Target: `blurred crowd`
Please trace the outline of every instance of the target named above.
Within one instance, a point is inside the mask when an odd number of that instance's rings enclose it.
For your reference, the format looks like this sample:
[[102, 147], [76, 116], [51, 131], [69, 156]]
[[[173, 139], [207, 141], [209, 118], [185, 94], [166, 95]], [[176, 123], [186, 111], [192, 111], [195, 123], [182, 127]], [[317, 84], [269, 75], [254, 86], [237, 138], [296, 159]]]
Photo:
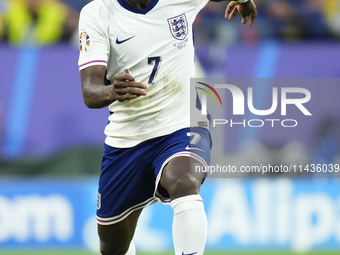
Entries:
[[[275, 39], [288, 41], [307, 40], [336, 40], [340, 38], [340, 0], [255, 0], [258, 10], [258, 19], [254, 27], [236, 25], [240, 18], [225, 23], [224, 15], [225, 8], [229, 1], [218, 3], [210, 2], [197, 18], [195, 25], [196, 34], [199, 38], [198, 43], [203, 44], [214, 42], [219, 43], [241, 42], [251, 43], [267, 39]], [[77, 28], [80, 9], [91, 0], [0, 0], [0, 41], [6, 41], [13, 45], [31, 44], [40, 45], [47, 45], [62, 41], [78, 44], [78, 35]]]
[[196, 42], [204, 43], [208, 43], [212, 40], [218, 43], [242, 42], [249, 43], [255, 43], [262, 40], [273, 39], [287, 41], [316, 40], [336, 40], [340, 39], [340, 0], [255, 0], [258, 12], [258, 17], [254, 27], [245, 26], [239, 26], [240, 18], [225, 23], [224, 16], [225, 8], [221, 7], [223, 4], [227, 6], [228, 2], [224, 3], [218, 3], [210, 2], [201, 12], [196, 21], [196, 27], [200, 28], [194, 31], [201, 37]]
[[69, 41], [73, 42], [78, 41], [77, 31], [79, 15], [81, 8], [89, 1], [85, 0], [0, 0], [0, 41], [6, 41], [13, 45], [19, 46], [24, 44], [37, 45], [48, 45], [63, 41]]

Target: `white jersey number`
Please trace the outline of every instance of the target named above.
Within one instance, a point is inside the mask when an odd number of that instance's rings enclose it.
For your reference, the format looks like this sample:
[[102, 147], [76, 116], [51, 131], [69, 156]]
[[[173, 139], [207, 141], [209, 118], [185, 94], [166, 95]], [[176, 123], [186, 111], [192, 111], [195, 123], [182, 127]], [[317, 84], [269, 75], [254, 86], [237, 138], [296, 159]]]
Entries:
[[190, 142], [191, 145], [196, 145], [199, 141], [201, 137], [201, 135], [197, 133], [193, 132], [189, 132], [188, 131], [187, 136], [192, 137], [193, 135], [193, 137]]

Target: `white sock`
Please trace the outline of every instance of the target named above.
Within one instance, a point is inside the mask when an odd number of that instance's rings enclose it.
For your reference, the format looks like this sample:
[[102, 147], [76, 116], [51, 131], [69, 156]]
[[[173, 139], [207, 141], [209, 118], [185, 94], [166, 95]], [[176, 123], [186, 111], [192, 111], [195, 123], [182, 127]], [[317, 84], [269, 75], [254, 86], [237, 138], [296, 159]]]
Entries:
[[207, 220], [202, 199], [200, 195], [191, 195], [183, 197], [174, 200], [170, 203], [174, 212], [173, 227], [172, 232], [175, 251], [175, 255], [191, 254], [194, 255], [203, 255], [204, 250], [206, 241], [207, 231]]
[[126, 254], [124, 255], [136, 255], [136, 251], [135, 246], [132, 240], [130, 243], [130, 244], [129, 248]]

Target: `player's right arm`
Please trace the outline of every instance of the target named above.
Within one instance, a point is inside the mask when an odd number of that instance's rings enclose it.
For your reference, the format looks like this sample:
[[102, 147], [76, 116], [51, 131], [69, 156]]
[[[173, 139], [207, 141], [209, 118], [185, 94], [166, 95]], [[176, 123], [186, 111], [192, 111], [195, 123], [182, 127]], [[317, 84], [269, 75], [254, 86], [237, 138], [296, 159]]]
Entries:
[[79, 26], [80, 40], [80, 52], [78, 64], [81, 76], [82, 93], [85, 104], [90, 108], [100, 108], [108, 106], [112, 103], [117, 100], [121, 102], [137, 98], [146, 94], [145, 90], [146, 86], [135, 81], [133, 76], [126, 70], [116, 75], [112, 84], [108, 85], [104, 85], [104, 80], [106, 73], [108, 57], [110, 52], [110, 42], [107, 28], [105, 22], [106, 18], [101, 16], [106, 14], [101, 12], [98, 3], [92, 2], [83, 8], [80, 14]]
[[137, 98], [140, 96], [145, 96], [146, 94], [145, 90], [147, 87], [146, 85], [136, 82], [134, 78], [126, 68], [122, 73], [118, 74], [113, 83], [109, 85], [103, 85], [105, 75], [106, 71], [106, 67], [102, 65], [95, 65], [86, 68], [80, 71], [81, 77], [82, 92], [84, 101], [87, 107], [92, 108], [100, 108], [105, 107], [117, 100], [121, 102]]

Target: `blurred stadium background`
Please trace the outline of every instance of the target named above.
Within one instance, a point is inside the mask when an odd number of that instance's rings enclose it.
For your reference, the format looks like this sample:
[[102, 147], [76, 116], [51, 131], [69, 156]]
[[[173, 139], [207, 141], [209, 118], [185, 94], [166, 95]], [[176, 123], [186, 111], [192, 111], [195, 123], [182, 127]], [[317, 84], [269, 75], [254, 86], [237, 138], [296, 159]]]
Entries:
[[[98, 254], [98, 239], [96, 233], [95, 212], [97, 181], [104, 137], [103, 128], [107, 121], [108, 109], [92, 110], [86, 108], [82, 101], [79, 74], [77, 64], [79, 43], [77, 25], [80, 10], [88, 0], [0, 0], [0, 209], [0, 254], [14, 253], [23, 254]], [[223, 17], [226, 3], [210, 3], [198, 16], [194, 26], [195, 30], [197, 61], [201, 67], [199, 76], [212, 77], [257, 78], [340, 78], [340, 0], [255, 0], [258, 7], [259, 16], [255, 26], [240, 26], [240, 19], [225, 21]], [[330, 175], [320, 179], [208, 179], [202, 188], [209, 224], [209, 232], [206, 250], [208, 254], [295, 254], [340, 254], [340, 183], [336, 176]], [[340, 163], [339, 138], [340, 111], [334, 103], [340, 95], [340, 87], [324, 88], [320, 85], [320, 92], [334, 96], [330, 102], [313, 101], [316, 108], [321, 107], [325, 113], [323, 118], [314, 118], [303, 134], [296, 136], [284, 133], [279, 135], [280, 139], [268, 140], [264, 134], [258, 134], [253, 144], [245, 149], [240, 147], [236, 138], [243, 130], [235, 129], [233, 134], [223, 134], [227, 145], [222, 153], [252, 164], [259, 158], [281, 162], [293, 160], [299, 163], [317, 162]], [[138, 252], [145, 254], [172, 254], [171, 226], [172, 212], [169, 207], [154, 205], [142, 213], [134, 241]]]

